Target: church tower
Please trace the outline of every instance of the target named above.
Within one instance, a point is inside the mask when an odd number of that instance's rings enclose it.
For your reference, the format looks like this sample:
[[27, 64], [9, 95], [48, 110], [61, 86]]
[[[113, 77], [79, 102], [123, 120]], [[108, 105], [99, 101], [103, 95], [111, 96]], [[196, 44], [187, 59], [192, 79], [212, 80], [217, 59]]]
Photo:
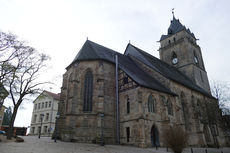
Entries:
[[167, 35], [162, 35], [159, 42], [160, 42], [160, 50], [159, 48], [160, 59], [165, 62], [173, 66], [183, 73], [188, 77], [196, 84], [202, 88], [209, 93], [210, 93], [210, 88], [206, 70], [204, 64], [200, 47], [197, 44], [197, 40], [194, 34], [188, 29], [180, 23], [179, 19], [176, 19], [173, 12], [173, 18], [169, 27]]

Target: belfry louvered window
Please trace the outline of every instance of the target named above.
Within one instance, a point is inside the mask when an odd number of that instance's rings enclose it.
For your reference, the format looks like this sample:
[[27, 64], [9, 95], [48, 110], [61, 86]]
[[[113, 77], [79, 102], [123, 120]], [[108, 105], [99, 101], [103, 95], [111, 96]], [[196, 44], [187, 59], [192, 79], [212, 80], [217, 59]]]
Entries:
[[84, 86], [84, 98], [83, 111], [86, 112], [91, 112], [92, 110], [92, 104], [93, 88], [93, 75], [91, 71], [89, 70], [88, 69], [85, 75]]

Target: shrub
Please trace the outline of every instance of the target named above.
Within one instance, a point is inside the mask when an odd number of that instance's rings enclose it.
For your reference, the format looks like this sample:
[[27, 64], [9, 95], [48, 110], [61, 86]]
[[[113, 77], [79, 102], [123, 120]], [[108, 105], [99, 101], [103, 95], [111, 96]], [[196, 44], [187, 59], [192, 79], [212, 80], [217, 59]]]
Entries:
[[188, 136], [187, 132], [185, 132], [182, 128], [178, 126], [175, 126], [168, 129], [165, 129], [163, 132], [163, 136], [164, 142], [167, 146], [168, 147], [172, 149], [174, 153], [182, 153], [183, 150], [186, 146], [188, 140]]

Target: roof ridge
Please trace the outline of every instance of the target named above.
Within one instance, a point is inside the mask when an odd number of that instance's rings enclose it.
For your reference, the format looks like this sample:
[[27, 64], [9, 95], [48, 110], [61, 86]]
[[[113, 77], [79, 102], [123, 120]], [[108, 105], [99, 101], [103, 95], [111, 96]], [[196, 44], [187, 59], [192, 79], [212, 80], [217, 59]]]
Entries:
[[[86, 40], [88, 41], [89, 41], [89, 42], [99, 46], [107, 49], [112, 52], [114, 52], [118, 54], [122, 54], [114, 50], [109, 48], [97, 43], [90, 40]], [[91, 44], [91, 45], [92, 45], [93, 44]], [[94, 49], [95, 49], [95, 48], [94, 47]]]

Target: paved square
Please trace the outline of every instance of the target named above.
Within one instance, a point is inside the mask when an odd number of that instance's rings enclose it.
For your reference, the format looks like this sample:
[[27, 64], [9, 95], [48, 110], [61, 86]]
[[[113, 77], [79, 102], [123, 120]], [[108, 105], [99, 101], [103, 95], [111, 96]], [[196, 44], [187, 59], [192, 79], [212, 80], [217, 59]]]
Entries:
[[[7, 143], [1, 142], [0, 145], [0, 153], [171, 153], [166, 151], [166, 148], [160, 148], [157, 150], [154, 148], [145, 148], [145, 149], [129, 146], [113, 145], [109, 145], [101, 146], [96, 144], [76, 143], [57, 141], [57, 143], [56, 143], [49, 137], [41, 137], [41, 139], [36, 138], [38, 137], [32, 136], [23, 137], [25, 141], [24, 143], [9, 142]], [[224, 153], [230, 153], [230, 148], [212, 149], [208, 148], [208, 153], [221, 153], [222, 150], [223, 152]], [[205, 153], [205, 149], [203, 148], [195, 148], [194, 150], [193, 148], [193, 153]], [[183, 152], [186, 153], [191, 153], [191, 152], [190, 148], [188, 148]]]

